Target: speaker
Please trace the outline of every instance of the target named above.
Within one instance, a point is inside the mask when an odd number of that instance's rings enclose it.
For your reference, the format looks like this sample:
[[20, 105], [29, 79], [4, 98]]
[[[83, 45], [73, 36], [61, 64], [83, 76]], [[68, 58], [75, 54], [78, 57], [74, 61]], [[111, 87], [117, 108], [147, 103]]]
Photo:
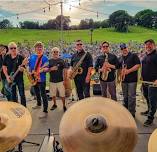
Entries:
[[93, 95], [101, 95], [101, 87], [99, 83], [97, 84], [93, 84]]

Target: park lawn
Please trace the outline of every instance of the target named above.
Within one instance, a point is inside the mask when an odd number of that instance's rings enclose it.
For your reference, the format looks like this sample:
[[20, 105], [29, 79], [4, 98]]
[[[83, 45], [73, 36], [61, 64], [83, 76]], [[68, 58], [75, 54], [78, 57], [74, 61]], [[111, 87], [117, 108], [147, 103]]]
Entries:
[[[131, 40], [139, 42], [139, 43], [151, 38], [157, 41], [157, 30], [149, 29], [141, 27], [139, 27], [131, 26], [130, 28], [129, 26], [129, 30], [127, 33], [123, 33], [115, 32], [116, 31], [112, 28], [99, 29], [95, 29], [93, 32], [93, 40], [94, 42], [97, 41], [99, 42], [105, 40], [111, 42], [119, 43], [120, 42], [128, 42]], [[1, 29], [0, 32], [0, 44], [7, 44], [12, 41], [19, 42], [29, 41], [32, 45], [37, 41], [41, 41], [47, 44], [49, 40], [59, 41], [60, 39], [61, 34], [60, 31], [54, 30], [37, 30], [19, 29]], [[64, 37], [64, 41], [68, 42], [72, 42], [77, 39], [81, 39], [86, 42], [90, 42], [90, 31], [88, 30], [72, 30], [70, 31], [64, 31], [63, 35]]]

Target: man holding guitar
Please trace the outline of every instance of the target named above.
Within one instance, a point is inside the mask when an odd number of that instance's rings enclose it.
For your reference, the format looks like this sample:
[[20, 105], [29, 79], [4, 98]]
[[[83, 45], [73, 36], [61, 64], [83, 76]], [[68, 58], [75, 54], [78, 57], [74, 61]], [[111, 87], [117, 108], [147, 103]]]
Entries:
[[48, 68], [48, 59], [44, 54], [43, 56], [44, 50], [44, 46], [42, 42], [37, 42], [34, 47], [35, 47], [35, 50], [36, 54], [32, 54], [30, 57], [29, 62], [29, 71], [33, 74], [36, 81], [37, 81], [35, 85], [34, 84], [34, 89], [37, 100], [37, 105], [32, 109], [37, 109], [41, 107], [41, 99], [42, 97], [43, 105], [43, 112], [39, 118], [46, 118], [48, 113], [48, 101], [46, 93], [46, 72]]
[[4, 74], [6, 78], [5, 89], [9, 92], [11, 97], [10, 100], [11, 101], [17, 102], [18, 98], [17, 97], [16, 85], [18, 88], [21, 101], [21, 104], [26, 107], [26, 101], [24, 89], [24, 84], [23, 73], [24, 69], [23, 67], [25, 64], [26, 60], [24, 60], [23, 56], [21, 56], [18, 52], [16, 43], [12, 42], [8, 45], [9, 50], [9, 54], [6, 55], [3, 62], [3, 66], [2, 66]]

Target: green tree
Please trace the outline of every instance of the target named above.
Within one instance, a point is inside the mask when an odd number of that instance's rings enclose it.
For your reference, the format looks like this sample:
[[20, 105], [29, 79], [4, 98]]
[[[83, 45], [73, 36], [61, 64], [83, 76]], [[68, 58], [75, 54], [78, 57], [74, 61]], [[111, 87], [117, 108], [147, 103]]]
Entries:
[[109, 16], [109, 22], [112, 27], [115, 27], [116, 31], [121, 32], [127, 32], [128, 30], [128, 25], [130, 25], [132, 21], [132, 17], [125, 11], [123, 10], [119, 10], [113, 13]]
[[7, 19], [5, 19], [1, 21], [0, 24], [0, 29], [5, 29], [13, 27], [12, 26], [11, 22]]

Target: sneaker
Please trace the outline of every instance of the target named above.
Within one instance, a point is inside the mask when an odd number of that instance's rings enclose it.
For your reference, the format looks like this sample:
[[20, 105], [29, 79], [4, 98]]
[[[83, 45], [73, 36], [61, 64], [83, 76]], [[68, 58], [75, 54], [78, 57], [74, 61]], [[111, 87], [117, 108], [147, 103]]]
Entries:
[[38, 105], [35, 106], [31, 108], [34, 109], [40, 109], [42, 107]]
[[143, 123], [145, 124], [142, 124], [146, 127], [148, 127], [152, 125], [153, 121], [154, 120], [148, 119]]
[[148, 115], [149, 111], [144, 111], [146, 112], [142, 112], [139, 114], [146, 116]]
[[64, 106], [63, 109], [64, 112], [68, 111], [67, 110], [66, 106]]
[[50, 110], [55, 110], [57, 107], [58, 106], [54, 104], [51, 108]]
[[48, 114], [47, 112], [45, 112], [41, 113], [41, 115], [39, 117], [39, 119], [47, 118]]

